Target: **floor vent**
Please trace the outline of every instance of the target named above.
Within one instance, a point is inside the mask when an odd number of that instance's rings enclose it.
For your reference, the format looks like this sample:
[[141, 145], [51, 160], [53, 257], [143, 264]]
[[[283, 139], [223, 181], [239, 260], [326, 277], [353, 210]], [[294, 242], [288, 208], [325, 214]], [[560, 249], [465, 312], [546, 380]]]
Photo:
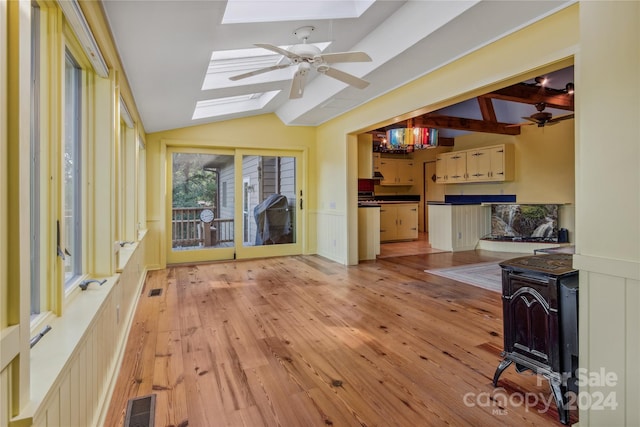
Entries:
[[128, 402], [125, 420], [123, 427], [154, 427], [155, 401], [156, 397], [155, 393], [150, 395], [130, 399]]
[[156, 289], [151, 289], [148, 295], [149, 297], [160, 296], [162, 293], [162, 289], [160, 288], [154, 288]]

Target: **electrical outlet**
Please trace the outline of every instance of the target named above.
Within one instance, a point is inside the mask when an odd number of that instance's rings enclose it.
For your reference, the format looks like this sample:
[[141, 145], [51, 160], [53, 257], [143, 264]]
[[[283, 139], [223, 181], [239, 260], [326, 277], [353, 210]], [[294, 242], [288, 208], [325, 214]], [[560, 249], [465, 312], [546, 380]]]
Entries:
[[458, 239], [462, 239], [462, 232], [458, 232]]
[[116, 307], [116, 325], [120, 324], [119, 323], [120, 317], [120, 307], [118, 304]]

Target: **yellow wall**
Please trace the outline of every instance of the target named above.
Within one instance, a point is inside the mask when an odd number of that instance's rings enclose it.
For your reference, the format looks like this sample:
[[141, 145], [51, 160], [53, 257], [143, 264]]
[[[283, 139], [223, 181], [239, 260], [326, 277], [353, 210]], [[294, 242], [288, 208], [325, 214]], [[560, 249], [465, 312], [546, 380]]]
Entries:
[[164, 184], [166, 155], [163, 148], [169, 146], [234, 149], [236, 148], [273, 149], [302, 150], [306, 158], [305, 162], [308, 166], [304, 177], [297, 177], [303, 181], [304, 195], [303, 225], [305, 223], [303, 253], [315, 253], [315, 229], [308, 226], [313, 220], [315, 208], [315, 190], [317, 186], [315, 180], [316, 130], [311, 127], [287, 127], [273, 114], [266, 114], [247, 118], [225, 121], [148, 134], [146, 140], [147, 164], [147, 221], [150, 241], [155, 242], [152, 246], [155, 250], [149, 253], [151, 268], [163, 268], [166, 263], [165, 244], [162, 240], [164, 223]]

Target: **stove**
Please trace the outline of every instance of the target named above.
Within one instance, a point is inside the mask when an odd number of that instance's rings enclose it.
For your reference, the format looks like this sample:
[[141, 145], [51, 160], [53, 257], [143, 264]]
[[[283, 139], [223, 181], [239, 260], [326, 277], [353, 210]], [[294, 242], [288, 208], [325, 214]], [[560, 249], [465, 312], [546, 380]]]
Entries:
[[560, 421], [564, 424], [570, 424], [570, 393], [578, 394], [577, 376], [578, 362], [578, 271], [572, 268], [572, 254], [548, 254], [522, 257], [501, 262], [502, 272], [502, 288], [504, 343], [503, 359], [494, 373], [493, 385], [496, 386], [503, 371], [514, 362], [517, 372], [530, 370], [546, 378], [549, 382], [556, 404]]
[[364, 201], [375, 201], [375, 195], [373, 191], [358, 191], [358, 200], [359, 202]]

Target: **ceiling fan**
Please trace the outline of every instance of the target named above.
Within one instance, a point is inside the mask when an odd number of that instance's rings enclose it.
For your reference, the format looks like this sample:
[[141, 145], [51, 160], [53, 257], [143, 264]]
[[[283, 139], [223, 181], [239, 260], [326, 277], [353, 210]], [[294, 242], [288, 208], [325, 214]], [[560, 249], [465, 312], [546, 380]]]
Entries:
[[575, 114], [568, 114], [563, 116], [553, 117], [551, 113], [544, 111], [546, 107], [546, 103], [540, 102], [535, 105], [538, 112], [533, 114], [528, 117], [521, 117], [524, 119], [530, 121], [522, 123], [513, 125], [511, 126], [515, 126], [530, 125], [535, 124], [539, 127], [543, 127], [547, 125], [552, 125], [556, 124], [561, 121], [574, 118]]
[[360, 89], [364, 89], [369, 85], [367, 81], [348, 73], [333, 68], [328, 64], [352, 62], [370, 62], [371, 58], [365, 52], [343, 52], [322, 54], [319, 48], [312, 44], [307, 44], [308, 37], [315, 28], [311, 26], [306, 26], [298, 29], [293, 33], [303, 42], [292, 46], [287, 50], [270, 44], [256, 44], [254, 45], [280, 54], [287, 58], [290, 62], [274, 65], [231, 77], [230, 80], [235, 81], [268, 72], [288, 67], [296, 64], [298, 68], [294, 75], [291, 86], [289, 99], [302, 98], [307, 75], [312, 68], [318, 72]]

